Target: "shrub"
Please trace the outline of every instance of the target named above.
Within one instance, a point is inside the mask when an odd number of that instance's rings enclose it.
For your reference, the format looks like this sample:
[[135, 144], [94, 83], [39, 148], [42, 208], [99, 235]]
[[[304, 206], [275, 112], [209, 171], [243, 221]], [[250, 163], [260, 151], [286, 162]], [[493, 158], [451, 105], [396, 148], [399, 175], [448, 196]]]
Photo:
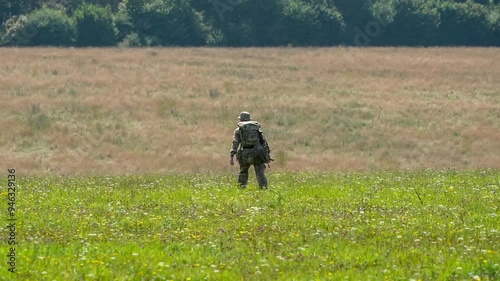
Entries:
[[143, 45], [140, 38], [138, 34], [134, 32], [132, 32], [124, 37], [124, 39], [119, 43], [119, 47], [140, 47]]
[[4, 37], [4, 43], [7, 45], [30, 46], [68, 46], [73, 44], [75, 32], [74, 27], [69, 17], [61, 11], [47, 8], [44, 8], [34, 11], [27, 16], [14, 17], [8, 20], [6, 24], [6, 33]]
[[206, 44], [209, 46], [222, 46], [224, 41], [224, 36], [223, 32], [219, 29], [209, 29], [207, 33], [206, 40]]
[[78, 46], [109, 46], [116, 45], [117, 41], [112, 15], [111, 8], [108, 6], [104, 7], [92, 4], [84, 4], [76, 10], [74, 15], [77, 32], [77, 38], [76, 42]]

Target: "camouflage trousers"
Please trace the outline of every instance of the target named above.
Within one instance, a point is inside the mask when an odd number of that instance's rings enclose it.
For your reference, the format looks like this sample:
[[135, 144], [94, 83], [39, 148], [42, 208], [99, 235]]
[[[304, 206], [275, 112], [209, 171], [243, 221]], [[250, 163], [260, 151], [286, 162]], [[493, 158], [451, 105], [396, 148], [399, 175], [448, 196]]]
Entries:
[[264, 163], [259, 163], [255, 161], [252, 156], [252, 149], [243, 149], [238, 152], [237, 158], [240, 166], [240, 170], [238, 180], [239, 185], [243, 188], [247, 186], [248, 182], [249, 173], [249, 169], [253, 164], [258, 184], [261, 189], [266, 189], [268, 184], [267, 179], [265, 172], [266, 167]]

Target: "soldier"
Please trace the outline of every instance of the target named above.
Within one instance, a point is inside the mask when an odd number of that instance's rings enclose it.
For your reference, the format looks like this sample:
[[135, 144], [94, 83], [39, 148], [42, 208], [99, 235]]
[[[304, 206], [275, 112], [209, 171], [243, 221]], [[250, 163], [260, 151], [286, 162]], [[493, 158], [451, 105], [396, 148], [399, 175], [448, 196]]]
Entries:
[[260, 188], [263, 189], [267, 189], [267, 179], [265, 173], [266, 165], [270, 160], [271, 162], [269, 145], [263, 135], [261, 125], [257, 122], [251, 120], [250, 113], [244, 111], [240, 113], [238, 127], [235, 129], [233, 138], [232, 147], [230, 154], [230, 164], [234, 166], [234, 155], [236, 155], [240, 168], [238, 182], [241, 188], [246, 188], [248, 181], [248, 172], [251, 165], [253, 165], [255, 170], [257, 180]]

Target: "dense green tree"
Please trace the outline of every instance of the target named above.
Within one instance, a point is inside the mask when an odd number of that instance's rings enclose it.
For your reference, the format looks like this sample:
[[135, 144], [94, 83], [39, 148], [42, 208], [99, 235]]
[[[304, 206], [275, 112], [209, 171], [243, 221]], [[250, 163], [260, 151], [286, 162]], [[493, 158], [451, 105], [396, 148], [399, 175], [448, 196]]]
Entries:
[[[325, 46], [341, 44], [358, 46], [389, 45], [421, 46], [446, 45], [489, 45], [500, 46], [500, 0], [0, 0], [0, 36], [4, 43], [10, 45], [47, 43], [44, 39], [36, 38], [31, 29], [46, 30], [51, 28], [34, 25], [32, 20], [36, 10], [42, 10], [45, 17], [55, 22], [55, 11], [72, 16], [77, 23], [78, 33], [76, 44], [82, 46], [105, 46], [123, 42], [122, 46], [161, 45], [196, 46], [200, 45], [221, 46], [281, 46], [285, 45], [302, 46]], [[52, 34], [52, 40], [57, 36]]]
[[7, 25], [7, 31], [4, 40], [4, 44], [8, 45], [41, 46], [69, 46], [74, 42], [75, 30], [73, 24], [68, 16], [61, 11], [47, 8], [43, 8], [34, 11], [27, 16], [17, 16], [11, 19]]
[[[436, 2], [432, 0], [392, 0], [390, 1], [379, 1], [374, 3], [372, 7], [372, 12], [377, 23], [384, 28], [384, 33], [380, 32], [381, 36], [372, 36], [376, 45], [404, 45], [409, 46], [430, 45], [434, 44], [440, 20], [440, 15], [436, 6]], [[366, 30], [366, 36], [371, 36], [370, 31]], [[377, 33], [373, 30], [373, 34]]]
[[[249, 26], [252, 33], [247, 35], [247, 38], [250, 38], [252, 42], [251, 46], [270, 46], [281, 45], [281, 40], [277, 40], [282, 33], [283, 28], [282, 23], [282, 3], [278, 0], [247, 0], [240, 3], [241, 7], [237, 5], [237, 11], [233, 12], [236, 17], [239, 13], [241, 18], [246, 18], [250, 24]], [[247, 27], [244, 23], [243, 25], [244, 31]], [[249, 13], [246, 16], [245, 13]]]
[[341, 35], [345, 28], [342, 16], [332, 2], [328, 1], [315, 1], [289, 0], [283, 6], [283, 20], [280, 32], [285, 37], [285, 41], [279, 43], [284, 43], [296, 45], [314, 45], [319, 46], [331, 45], [340, 43]]
[[113, 15], [113, 21], [116, 28], [117, 41], [120, 42], [128, 35], [132, 33], [136, 33], [136, 29], [133, 23], [131, 18], [128, 13], [125, 6], [124, 5], [119, 8], [118, 12]]
[[0, 23], [2, 23], [6, 21], [12, 14], [13, 7], [12, 6], [12, 1], [8, 0], [0, 0]]
[[186, 0], [154, 0], [153, 2], [145, 4], [142, 13], [142, 20], [139, 32], [146, 36], [152, 45], [173, 46], [197, 46], [205, 44], [205, 37], [201, 15], [192, 8]]
[[[492, 4], [492, 5], [500, 3], [500, 0], [472, 0], [476, 3], [484, 5], [488, 5]], [[468, 0], [461, 0], [459, 1], [454, 1], [457, 2], [465, 2]]]
[[73, 15], [74, 12], [84, 4], [93, 4], [105, 7], [106, 6], [110, 6], [113, 12], [117, 12], [120, 2], [123, 0], [22, 0], [25, 1], [32, 1], [38, 4], [38, 5], [42, 5], [52, 7], [63, 7], [65, 11], [69, 15]]
[[500, 46], [500, 4], [497, 5], [493, 7], [492, 6], [490, 13], [488, 17], [490, 28], [490, 34], [489, 41], [488, 41], [490, 45], [499, 46]]
[[116, 45], [117, 41], [115, 29], [110, 6], [104, 7], [92, 4], [84, 3], [74, 14], [75, 24], [77, 33], [76, 42], [77, 46], [109, 46]]
[[21, 15], [31, 10], [28, 9], [28, 5], [27, 1], [23, 0], [0, 0], [0, 23], [4, 22], [8, 19], [13, 16]]
[[441, 22], [439, 28], [439, 34], [436, 39], [438, 40], [440, 45], [466, 45], [471, 46], [486, 45], [488, 41], [487, 38], [490, 33], [491, 28], [488, 25], [488, 9], [485, 5], [478, 4], [470, 0], [463, 3], [444, 2], [440, 7]]
[[124, 0], [123, 4], [124, 4], [125, 9], [124, 10], [130, 18], [133, 24], [137, 26], [139, 28], [140, 23], [143, 21], [144, 17], [144, 7], [145, 3], [144, 0]]
[[215, 0], [211, 1], [205, 0], [193, 1], [192, 4], [197, 10], [203, 12], [205, 24], [215, 32], [220, 44], [230, 46], [261, 46], [278, 45], [282, 44], [284, 34], [281, 32], [284, 30], [282, 8], [284, 0]]
[[[364, 37], [363, 34], [366, 34], [366, 30], [374, 29], [374, 24], [379, 22], [374, 21], [373, 14], [371, 10], [372, 1], [368, 0], [334, 0], [334, 3], [342, 15], [345, 26], [344, 32], [341, 35], [342, 44], [347, 45], [370, 45], [374, 43], [372, 37]], [[378, 36], [380, 36], [384, 29], [380, 29]], [[362, 40], [367, 39], [369, 40]]]

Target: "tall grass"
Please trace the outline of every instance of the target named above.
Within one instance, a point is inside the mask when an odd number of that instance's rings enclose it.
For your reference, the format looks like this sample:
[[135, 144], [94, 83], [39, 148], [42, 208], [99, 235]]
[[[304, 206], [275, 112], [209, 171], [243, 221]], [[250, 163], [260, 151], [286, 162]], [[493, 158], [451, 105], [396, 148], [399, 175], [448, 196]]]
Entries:
[[[240, 111], [247, 110], [262, 124], [274, 153], [287, 156], [275, 170], [344, 170], [500, 167], [500, 115], [500, 83], [499, 48], [318, 48], [226, 49], [208, 48], [122, 49], [4, 49], [0, 51], [0, 118], [0, 139], [2, 147], [0, 169], [5, 169], [9, 166], [26, 167], [24, 172], [33, 175], [46, 173], [69, 174], [230, 171], [227, 159], [232, 135]], [[44, 150], [26, 149], [28, 145], [35, 147], [38, 141], [46, 143]], [[39, 106], [40, 112], [33, 114], [32, 105]]]

